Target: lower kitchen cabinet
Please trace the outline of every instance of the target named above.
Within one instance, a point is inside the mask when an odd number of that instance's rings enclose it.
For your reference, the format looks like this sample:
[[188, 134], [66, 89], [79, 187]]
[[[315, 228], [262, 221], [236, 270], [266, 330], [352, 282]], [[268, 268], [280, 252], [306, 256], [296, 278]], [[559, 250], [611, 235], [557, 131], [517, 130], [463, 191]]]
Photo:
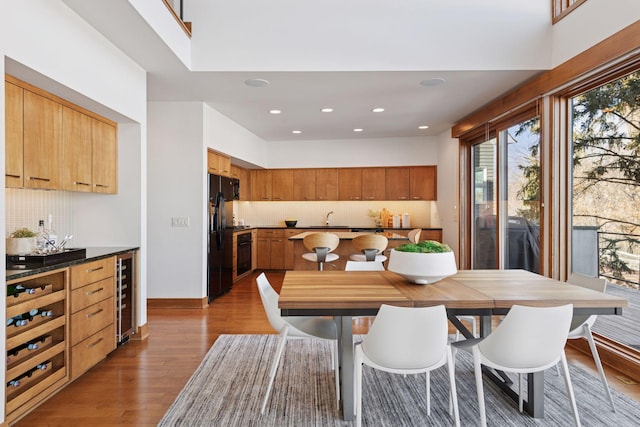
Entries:
[[285, 245], [286, 241], [283, 229], [258, 229], [257, 238], [257, 269], [285, 269]]
[[116, 348], [115, 320], [116, 322], [114, 293], [116, 286], [116, 257], [107, 258], [71, 267], [71, 309], [70, 332], [71, 360], [71, 380], [75, 379], [107, 356], [112, 351]]
[[7, 319], [6, 334], [6, 396], [5, 417], [7, 423], [13, 423], [69, 381], [69, 350], [67, 312], [68, 269], [61, 269], [7, 282], [6, 315]]

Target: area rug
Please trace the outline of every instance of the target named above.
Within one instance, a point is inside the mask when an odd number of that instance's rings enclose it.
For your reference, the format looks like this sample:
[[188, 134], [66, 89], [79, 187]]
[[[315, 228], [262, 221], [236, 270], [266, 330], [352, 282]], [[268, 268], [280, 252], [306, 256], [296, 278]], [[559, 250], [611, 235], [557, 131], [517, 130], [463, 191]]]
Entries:
[[[225, 426], [350, 426], [356, 423], [343, 421], [336, 401], [333, 373], [330, 360], [330, 345], [327, 341], [308, 339], [288, 340], [265, 413], [260, 415], [260, 408], [268, 378], [270, 363], [275, 352], [278, 339], [276, 335], [222, 335], [217, 340], [193, 375], [160, 422], [158, 426]], [[423, 375], [392, 375], [365, 367], [363, 375], [363, 426], [453, 426], [453, 420], [448, 414], [448, 381], [444, 367], [432, 373], [431, 379], [432, 395], [432, 415], [427, 417], [426, 398]], [[485, 380], [485, 395], [488, 424], [494, 426], [571, 426], [573, 421], [563, 379], [551, 369], [545, 376], [545, 419], [534, 419], [518, 412], [517, 406], [489, 381]], [[598, 379], [582, 369], [572, 366], [570, 370], [582, 426], [637, 426], [640, 419], [640, 404], [613, 390], [617, 411], [611, 412]], [[477, 425], [479, 417], [471, 358], [465, 353], [457, 353], [456, 380], [462, 427]]]

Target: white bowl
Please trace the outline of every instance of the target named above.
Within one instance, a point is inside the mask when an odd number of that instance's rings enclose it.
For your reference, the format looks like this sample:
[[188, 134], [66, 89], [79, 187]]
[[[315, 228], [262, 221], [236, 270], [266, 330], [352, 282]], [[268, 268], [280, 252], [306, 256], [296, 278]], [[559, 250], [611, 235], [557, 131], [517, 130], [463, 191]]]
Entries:
[[417, 284], [428, 284], [433, 283], [457, 273], [457, 269], [454, 254], [453, 252], [433, 253], [425, 253], [401, 252], [392, 248], [388, 265], [388, 270], [396, 273]]

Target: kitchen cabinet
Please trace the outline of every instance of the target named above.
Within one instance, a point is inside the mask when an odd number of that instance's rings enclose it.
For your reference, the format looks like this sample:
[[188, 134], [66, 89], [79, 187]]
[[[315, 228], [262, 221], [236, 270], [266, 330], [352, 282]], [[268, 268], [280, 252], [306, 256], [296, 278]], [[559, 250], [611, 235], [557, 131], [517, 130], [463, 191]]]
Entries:
[[294, 189], [294, 200], [301, 201], [309, 201], [316, 200], [316, 169], [293, 169]]
[[116, 318], [114, 292], [116, 285], [115, 279], [116, 263], [115, 256], [94, 261], [71, 267], [71, 305], [70, 335], [71, 357], [71, 380], [75, 379], [102, 360], [112, 351], [116, 348], [116, 337], [115, 324]]
[[239, 180], [240, 186], [240, 196], [239, 200], [246, 201], [251, 200], [251, 196], [250, 175], [248, 170], [235, 165], [231, 165], [231, 177]]
[[294, 186], [294, 179], [291, 170], [285, 169], [274, 169], [272, 172], [272, 200], [277, 201], [289, 201], [294, 200], [293, 188]]
[[92, 188], [92, 118], [84, 114], [64, 106], [62, 111], [63, 125], [63, 155], [62, 188], [69, 191], [91, 192]]
[[293, 236], [301, 233], [303, 231], [296, 229], [285, 229], [284, 232], [285, 249], [284, 258], [284, 268], [287, 270], [294, 270], [294, 262], [295, 258], [294, 249], [294, 242], [288, 239]]
[[338, 200], [338, 169], [334, 168], [324, 168], [315, 170], [316, 191], [315, 200]]
[[109, 194], [117, 194], [117, 130], [115, 126], [100, 120], [92, 119], [92, 176], [93, 192]]
[[212, 150], [207, 150], [207, 155], [208, 173], [229, 177], [231, 177], [231, 161], [230, 157], [221, 153], [216, 152]]
[[61, 189], [60, 183], [62, 152], [62, 105], [50, 99], [24, 89], [23, 155], [24, 179], [24, 186], [28, 188], [51, 189]]
[[385, 196], [386, 200], [410, 200], [410, 172], [408, 167], [390, 167], [385, 169]]
[[272, 198], [272, 170], [260, 169], [261, 170], [254, 169], [250, 171], [250, 182], [251, 200], [258, 201], [270, 201]]
[[23, 167], [23, 88], [5, 81], [5, 187], [18, 188], [23, 187], [24, 182]]
[[388, 200], [386, 196], [385, 181], [386, 177], [385, 168], [380, 167], [362, 168], [362, 200], [366, 201], [377, 200]]
[[338, 200], [345, 201], [358, 201], [362, 200], [362, 168], [342, 168], [338, 170]]
[[[69, 380], [69, 344], [67, 334], [67, 310], [69, 269], [59, 269], [7, 282], [6, 315], [7, 319], [6, 334], [6, 392], [5, 415], [7, 423], [12, 423], [46, 399]], [[16, 293], [16, 286], [21, 286], [33, 293], [22, 292]], [[26, 321], [18, 323], [16, 317], [24, 317]]]
[[258, 229], [257, 236], [257, 269], [285, 269], [285, 236], [284, 229]]
[[418, 166], [409, 168], [410, 176], [410, 196], [411, 200], [437, 200], [437, 170], [436, 166]]

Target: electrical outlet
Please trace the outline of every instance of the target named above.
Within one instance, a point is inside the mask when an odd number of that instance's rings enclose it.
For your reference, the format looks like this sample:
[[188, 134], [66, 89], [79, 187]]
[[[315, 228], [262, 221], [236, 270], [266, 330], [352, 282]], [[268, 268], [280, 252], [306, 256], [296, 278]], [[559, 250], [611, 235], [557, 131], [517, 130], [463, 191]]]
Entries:
[[171, 220], [171, 226], [174, 227], [189, 227], [190, 222], [190, 218], [188, 217], [172, 217]]

